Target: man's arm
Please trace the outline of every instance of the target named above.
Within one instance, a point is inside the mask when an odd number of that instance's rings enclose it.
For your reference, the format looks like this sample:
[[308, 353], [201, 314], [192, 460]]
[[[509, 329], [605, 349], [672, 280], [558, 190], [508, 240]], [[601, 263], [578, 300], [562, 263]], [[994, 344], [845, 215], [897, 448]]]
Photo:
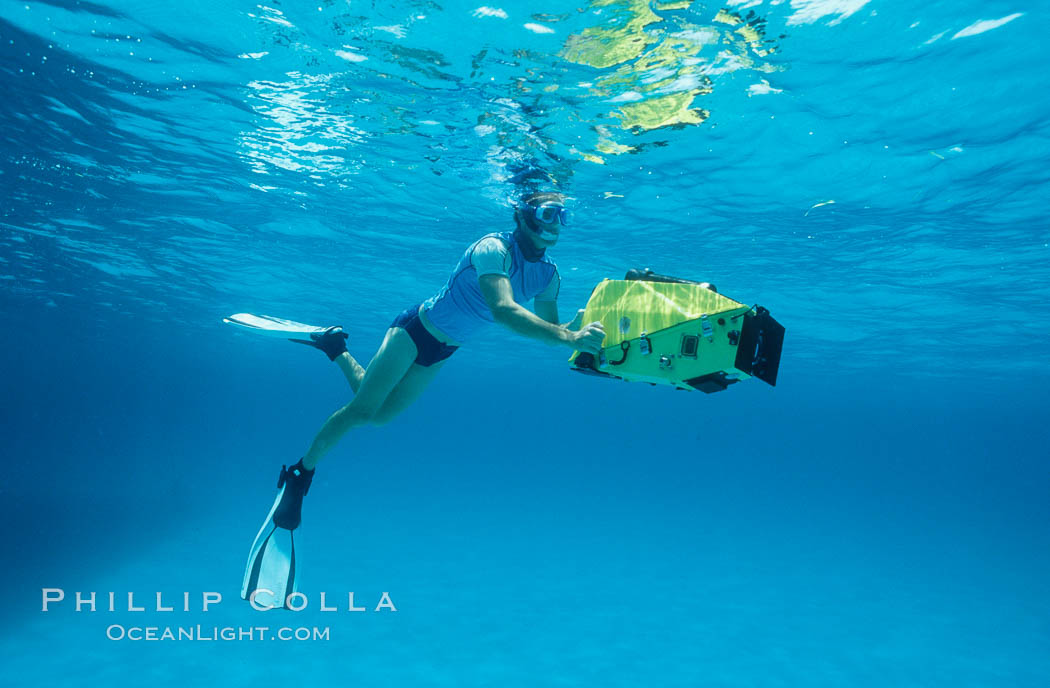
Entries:
[[558, 315], [557, 302], [552, 300], [534, 300], [534, 306], [535, 314], [546, 322], [564, 327], [568, 326], [560, 323]]
[[[509, 280], [505, 275], [487, 274], [479, 277], [481, 292], [494, 316], [495, 321], [522, 335], [554, 345], [562, 344], [589, 353], [597, 353], [605, 336], [604, 330], [599, 322], [592, 323], [578, 331], [572, 331], [555, 323], [557, 319], [556, 302], [537, 302], [537, 310], [544, 309], [546, 315], [551, 315], [553, 310], [553, 322], [531, 312], [514, 301], [512, 288]], [[552, 310], [551, 306], [539, 306], [542, 304], [555, 304]]]
[[575, 317], [571, 321], [564, 323], [560, 323], [557, 305], [557, 301], [551, 300], [540, 300], [538, 299], [534, 302], [536, 315], [548, 322], [570, 330], [576, 330], [580, 329], [584, 313], [584, 309], [579, 309]]

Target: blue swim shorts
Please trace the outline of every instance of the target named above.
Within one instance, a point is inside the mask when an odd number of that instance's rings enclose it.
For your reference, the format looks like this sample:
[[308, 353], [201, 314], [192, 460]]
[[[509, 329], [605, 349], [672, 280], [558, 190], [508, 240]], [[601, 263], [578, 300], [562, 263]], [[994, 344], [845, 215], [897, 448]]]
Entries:
[[419, 317], [419, 303], [399, 314], [391, 324], [391, 327], [403, 328], [409, 335], [417, 348], [417, 356], [414, 362], [425, 367], [431, 366], [451, 356], [459, 347], [446, 344], [438, 340], [425, 328]]

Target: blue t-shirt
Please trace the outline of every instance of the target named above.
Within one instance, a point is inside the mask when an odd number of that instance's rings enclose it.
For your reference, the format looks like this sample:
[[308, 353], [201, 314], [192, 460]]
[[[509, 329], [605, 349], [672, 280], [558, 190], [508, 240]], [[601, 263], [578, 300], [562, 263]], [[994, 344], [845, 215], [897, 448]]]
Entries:
[[555, 262], [545, 255], [535, 262], [526, 261], [513, 231], [487, 235], [472, 244], [465, 252], [444, 287], [423, 304], [425, 320], [457, 345], [470, 341], [478, 331], [494, 321], [493, 315], [482, 294], [478, 277], [483, 274], [504, 274], [510, 281], [515, 301], [523, 304], [533, 299], [555, 300], [561, 284]]

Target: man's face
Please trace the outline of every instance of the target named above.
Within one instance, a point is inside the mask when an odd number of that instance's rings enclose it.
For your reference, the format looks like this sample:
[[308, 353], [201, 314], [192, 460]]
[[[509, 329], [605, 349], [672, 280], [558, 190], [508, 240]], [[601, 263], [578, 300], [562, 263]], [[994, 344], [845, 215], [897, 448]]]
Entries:
[[[559, 219], [555, 216], [552, 222], [544, 222], [534, 212], [526, 211], [528, 213], [527, 218], [523, 218], [528, 230], [526, 233], [533, 244], [538, 249], [545, 249], [555, 246], [560, 236], [560, 232], [563, 227]], [[558, 207], [562, 207], [558, 204], [543, 204]]]

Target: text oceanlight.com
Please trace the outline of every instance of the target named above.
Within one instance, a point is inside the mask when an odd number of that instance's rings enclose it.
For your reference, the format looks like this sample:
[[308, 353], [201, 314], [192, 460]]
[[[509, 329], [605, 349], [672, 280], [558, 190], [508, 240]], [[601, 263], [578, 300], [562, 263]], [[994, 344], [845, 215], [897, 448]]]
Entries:
[[128, 626], [113, 624], [106, 628], [106, 638], [115, 641], [127, 640], [134, 641], [250, 641], [274, 640], [289, 641], [330, 641], [330, 629], [326, 627], [299, 628], [282, 627], [274, 629], [266, 626], [238, 627], [211, 627], [199, 625], [174, 627], [168, 626]]

